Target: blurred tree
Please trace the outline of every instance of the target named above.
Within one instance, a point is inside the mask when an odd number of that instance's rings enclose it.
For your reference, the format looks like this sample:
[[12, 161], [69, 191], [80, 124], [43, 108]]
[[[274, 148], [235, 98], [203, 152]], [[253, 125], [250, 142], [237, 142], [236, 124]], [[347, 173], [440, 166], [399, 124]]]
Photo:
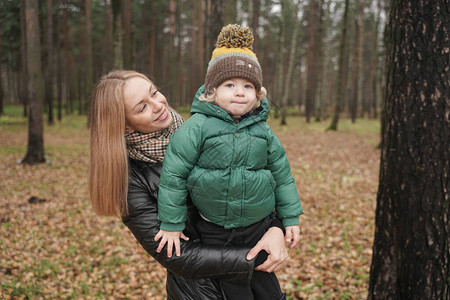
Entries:
[[47, 5], [46, 9], [47, 17], [47, 30], [46, 34], [47, 40], [46, 50], [47, 55], [46, 59], [45, 86], [45, 103], [47, 104], [48, 112], [48, 117], [47, 121], [49, 125], [54, 125], [53, 103], [54, 97], [53, 93], [54, 81], [54, 54], [53, 35], [54, 37], [53, 28], [53, 4], [52, 0], [47, 0]]
[[387, 49], [387, 82], [385, 98], [384, 138], [380, 168], [380, 179], [377, 197], [376, 222], [369, 286], [369, 299], [450, 299], [450, 201], [449, 197], [450, 183], [450, 155], [449, 151], [450, 131], [450, 83], [449, 79], [450, 65], [449, 47], [450, 37], [450, 3], [445, 0], [434, 1], [428, 0], [421, 1], [405, 0], [400, 2], [391, 0], [391, 9], [386, 33]]
[[27, 50], [27, 45], [25, 15], [25, 0], [21, 0], [20, 5], [20, 29], [21, 27], [20, 36], [21, 40], [20, 44], [21, 62], [21, 74], [19, 83], [21, 99], [23, 104], [23, 115], [24, 117], [28, 116], [28, 106], [29, 102], [28, 87], [27, 83], [28, 81], [28, 73]]
[[293, 10], [294, 18], [292, 26], [293, 26], [293, 32], [291, 40], [290, 38], [289, 53], [289, 58], [287, 62], [287, 66], [286, 75], [281, 82], [283, 84], [283, 88], [281, 96], [281, 103], [282, 107], [281, 112], [281, 125], [287, 125], [287, 119], [286, 121], [287, 114], [288, 100], [290, 96], [292, 75], [296, 59], [297, 47], [297, 42], [298, 32], [300, 27], [300, 23], [298, 20], [298, 16], [300, 1], [294, 4]]
[[123, 66], [126, 69], [134, 69], [134, 56], [132, 50], [132, 44], [133, 46], [132, 37], [132, 5], [131, 0], [122, 0], [121, 3], [122, 28], [123, 32], [122, 44]]
[[43, 136], [42, 104], [44, 100], [44, 81], [42, 75], [40, 31], [38, 18], [39, 12], [38, 1], [30, 0], [25, 0], [25, 16], [27, 47], [27, 57], [29, 82], [28, 80], [29, 107], [30, 111], [28, 125], [28, 142], [27, 153], [21, 163], [34, 164], [45, 162]]
[[345, 97], [347, 85], [348, 53], [347, 37], [348, 25], [349, 4], [349, 0], [345, 0], [344, 16], [342, 22], [342, 30], [340, 46], [339, 57], [339, 71], [337, 81], [337, 94], [333, 117], [332, 122], [328, 128], [328, 130], [337, 130], [338, 121], [342, 109], [344, 97]]
[[[1, 116], [4, 112], [3, 96], [4, 94], [3, 90], [2, 75], [2, 59], [1, 61], [2, 54], [1, 56], [2, 48], [2, 34], [0, 31], [0, 114]], [[0, 25], [1, 27], [1, 22]]]
[[306, 91], [305, 104], [306, 120], [308, 124], [311, 117], [315, 114], [314, 111], [316, 99], [316, 93], [318, 77], [318, 49], [320, 41], [318, 41], [318, 31], [317, 29], [319, 21], [318, 15], [319, 11], [319, 0], [311, 0], [309, 7], [309, 18], [308, 22], [309, 32], [309, 42], [307, 52], [307, 80]]
[[352, 81], [351, 94], [349, 98], [349, 108], [351, 120], [353, 123], [357, 121], [356, 120], [358, 109], [359, 96], [361, 75], [360, 69], [360, 65], [362, 58], [362, 49], [364, 34], [364, 18], [365, 0], [359, 1], [359, 0], [355, 2], [359, 7], [359, 17], [356, 22], [356, 26], [357, 38], [357, 43], [355, 48], [354, 46], [354, 53], [352, 61], [353, 61], [351, 75], [352, 73]]

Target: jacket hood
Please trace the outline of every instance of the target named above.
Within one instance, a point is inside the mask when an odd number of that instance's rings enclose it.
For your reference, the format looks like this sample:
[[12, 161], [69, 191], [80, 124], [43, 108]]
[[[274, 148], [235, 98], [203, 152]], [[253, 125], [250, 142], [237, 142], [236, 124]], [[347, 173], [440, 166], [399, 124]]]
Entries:
[[[190, 110], [191, 114], [200, 113], [208, 116], [215, 117], [234, 124], [235, 122], [233, 118], [224, 109], [219, 106], [215, 104], [204, 101], [199, 100], [200, 95], [205, 92], [205, 87], [203, 84], [198, 90], [195, 96]], [[264, 121], [268, 119], [269, 110], [269, 104], [267, 98], [262, 100], [260, 105], [261, 109], [257, 114], [248, 117], [242, 120], [239, 124], [240, 127], [244, 127], [260, 121]]]

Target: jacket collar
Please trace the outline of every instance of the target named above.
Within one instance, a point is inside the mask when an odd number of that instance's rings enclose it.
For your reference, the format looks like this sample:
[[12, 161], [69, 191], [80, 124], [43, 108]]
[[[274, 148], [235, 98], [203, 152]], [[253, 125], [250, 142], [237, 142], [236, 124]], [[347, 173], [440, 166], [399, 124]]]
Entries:
[[268, 119], [269, 110], [269, 104], [267, 98], [263, 99], [260, 105], [261, 109], [257, 109], [255, 113], [251, 113], [248, 117], [244, 118], [237, 124], [232, 117], [222, 108], [214, 104], [199, 100], [200, 95], [205, 92], [205, 88], [203, 84], [198, 90], [195, 96], [190, 110], [191, 114], [200, 113], [209, 116], [218, 118], [230, 123], [238, 125], [238, 127], [245, 127], [260, 121], [264, 121]]

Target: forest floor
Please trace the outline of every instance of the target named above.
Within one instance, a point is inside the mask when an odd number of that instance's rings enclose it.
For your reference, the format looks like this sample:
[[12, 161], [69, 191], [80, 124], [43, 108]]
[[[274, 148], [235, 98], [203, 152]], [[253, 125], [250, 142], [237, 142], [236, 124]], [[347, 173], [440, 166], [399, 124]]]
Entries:
[[[65, 117], [63, 121], [51, 127], [45, 126], [45, 153], [50, 163], [33, 166], [16, 164], [26, 153], [27, 134], [26, 119], [5, 114], [0, 119], [0, 299], [93, 299], [97, 298], [122, 299], [165, 299], [165, 270], [143, 250], [119, 219], [96, 216], [91, 209], [87, 194], [88, 145], [89, 137], [85, 118], [78, 116]], [[279, 126], [280, 119], [270, 119], [269, 123], [285, 147], [301, 198], [305, 214], [301, 217], [301, 244], [289, 251], [289, 259], [277, 274], [288, 299], [366, 299], [374, 229], [374, 220], [380, 151], [376, 147], [379, 142], [379, 121], [362, 119], [353, 124], [342, 118], [337, 132], [324, 131], [330, 120], [307, 124], [302, 117], [289, 117], [287, 126]]]

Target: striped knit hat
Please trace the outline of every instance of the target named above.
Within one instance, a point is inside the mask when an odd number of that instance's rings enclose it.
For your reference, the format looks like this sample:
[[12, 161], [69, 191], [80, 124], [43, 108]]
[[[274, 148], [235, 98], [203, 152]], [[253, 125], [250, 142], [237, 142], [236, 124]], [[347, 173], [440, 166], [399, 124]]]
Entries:
[[254, 38], [250, 28], [241, 26], [236, 24], [231, 24], [222, 28], [217, 40], [216, 47], [212, 53], [212, 57], [209, 63], [205, 80], [205, 89], [207, 94], [212, 94], [214, 89], [219, 86], [222, 82], [231, 78], [243, 78], [253, 83], [258, 93], [261, 89], [262, 83], [262, 71], [256, 55], [252, 50], [252, 46]]

